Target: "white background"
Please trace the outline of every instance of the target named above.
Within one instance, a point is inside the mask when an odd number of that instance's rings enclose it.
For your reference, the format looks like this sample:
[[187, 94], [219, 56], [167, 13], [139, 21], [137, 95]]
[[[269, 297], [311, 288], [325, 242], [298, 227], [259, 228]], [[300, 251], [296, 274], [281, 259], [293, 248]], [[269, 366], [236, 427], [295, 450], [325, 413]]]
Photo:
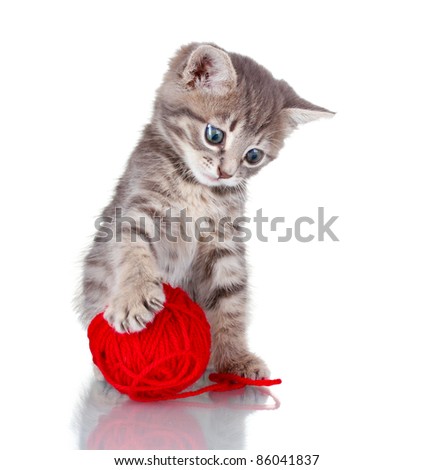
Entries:
[[267, 216], [284, 216], [290, 226], [298, 216], [315, 216], [318, 207], [339, 218], [333, 227], [340, 241], [302, 243], [252, 242], [249, 249], [252, 278], [251, 347], [263, 356], [284, 383], [272, 391], [281, 402], [280, 410], [252, 412], [243, 423], [243, 447], [258, 453], [321, 453], [319, 469], [433, 469], [433, 241], [433, 122], [432, 19], [428, 2], [198, 1], [175, 2], [114, 1], [2, 2], [0, 8], [1, 86], [0, 91], [1, 233], [1, 376], [3, 447], [24, 458], [57, 454], [67, 467], [67, 451], [80, 447], [78, 408], [91, 372], [87, 340], [74, 315], [71, 302], [78, 282], [81, 254], [91, 239], [94, 219], [108, 201], [114, 184], [150, 115], [154, 94], [170, 57], [180, 45], [192, 41], [212, 41], [229, 50], [251, 56], [294, 87], [306, 99], [337, 112], [336, 118], [307, 125], [292, 136], [278, 159], [251, 182], [248, 216], [261, 206]]

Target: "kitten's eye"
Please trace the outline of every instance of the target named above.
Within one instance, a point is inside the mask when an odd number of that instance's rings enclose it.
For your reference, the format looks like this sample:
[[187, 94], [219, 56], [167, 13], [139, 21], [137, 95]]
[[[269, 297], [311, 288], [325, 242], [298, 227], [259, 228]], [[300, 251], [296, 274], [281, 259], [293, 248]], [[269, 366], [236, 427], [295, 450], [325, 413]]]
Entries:
[[246, 153], [245, 159], [249, 164], [253, 165], [258, 163], [262, 160], [264, 156], [264, 152], [263, 151], [259, 149], [253, 148]]
[[225, 134], [222, 130], [217, 128], [210, 124], [209, 123], [206, 127], [205, 134], [206, 139], [209, 143], [214, 145], [219, 144], [223, 141]]

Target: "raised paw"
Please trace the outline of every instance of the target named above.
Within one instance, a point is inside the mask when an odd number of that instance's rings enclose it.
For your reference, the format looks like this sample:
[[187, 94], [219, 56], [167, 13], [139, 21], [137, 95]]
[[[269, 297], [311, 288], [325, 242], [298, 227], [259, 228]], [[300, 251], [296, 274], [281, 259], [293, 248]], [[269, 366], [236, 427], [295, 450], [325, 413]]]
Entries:
[[162, 285], [159, 282], [145, 282], [140, 288], [130, 289], [132, 288], [125, 288], [113, 298], [105, 312], [104, 317], [112, 326], [117, 331], [121, 333], [131, 333], [140, 331], [145, 328], [148, 323], [152, 321], [156, 313], [162, 310], [165, 300], [165, 296]]
[[270, 372], [264, 361], [254, 354], [250, 353], [246, 353], [232, 358], [231, 358], [218, 366], [217, 371], [221, 373], [229, 373], [252, 379], [262, 379], [269, 378]]

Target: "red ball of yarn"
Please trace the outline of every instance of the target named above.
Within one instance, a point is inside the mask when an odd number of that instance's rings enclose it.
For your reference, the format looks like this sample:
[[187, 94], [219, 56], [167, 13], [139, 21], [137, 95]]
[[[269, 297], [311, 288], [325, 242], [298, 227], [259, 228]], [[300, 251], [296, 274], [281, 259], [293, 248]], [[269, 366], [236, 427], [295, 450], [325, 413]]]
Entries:
[[197, 303], [193, 302], [182, 289], [164, 285], [166, 300], [163, 310], [156, 315], [152, 323], [140, 332], [128, 334], [115, 331], [104, 318], [102, 313], [98, 314], [89, 325], [88, 332], [89, 343], [94, 362], [108, 382], [120, 392], [126, 394], [132, 399], [142, 401], [161, 400], [175, 398], [177, 394], [197, 381], [205, 371], [209, 361], [211, 342], [210, 327], [203, 311]]

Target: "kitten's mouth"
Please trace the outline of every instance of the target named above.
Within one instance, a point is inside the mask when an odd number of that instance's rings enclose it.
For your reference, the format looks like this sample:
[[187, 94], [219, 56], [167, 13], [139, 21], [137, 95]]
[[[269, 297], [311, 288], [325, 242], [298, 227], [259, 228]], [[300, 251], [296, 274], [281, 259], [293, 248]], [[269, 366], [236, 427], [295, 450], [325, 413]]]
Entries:
[[210, 182], [217, 183], [219, 180], [219, 178], [204, 174], [203, 176]]
[[216, 175], [212, 175], [200, 170], [195, 170], [194, 174], [198, 182], [206, 186], [214, 187], [219, 186], [235, 186], [239, 183], [236, 178], [220, 178]]
[[194, 172], [196, 179], [202, 184], [209, 186], [217, 186], [222, 183], [218, 179], [217, 175], [213, 176], [202, 171], [197, 171], [195, 172]]
[[238, 183], [235, 178], [223, 178], [215, 176], [215, 177], [208, 175], [204, 174], [203, 176], [205, 177], [208, 185], [213, 186], [233, 186], [237, 184], [239, 184]]

